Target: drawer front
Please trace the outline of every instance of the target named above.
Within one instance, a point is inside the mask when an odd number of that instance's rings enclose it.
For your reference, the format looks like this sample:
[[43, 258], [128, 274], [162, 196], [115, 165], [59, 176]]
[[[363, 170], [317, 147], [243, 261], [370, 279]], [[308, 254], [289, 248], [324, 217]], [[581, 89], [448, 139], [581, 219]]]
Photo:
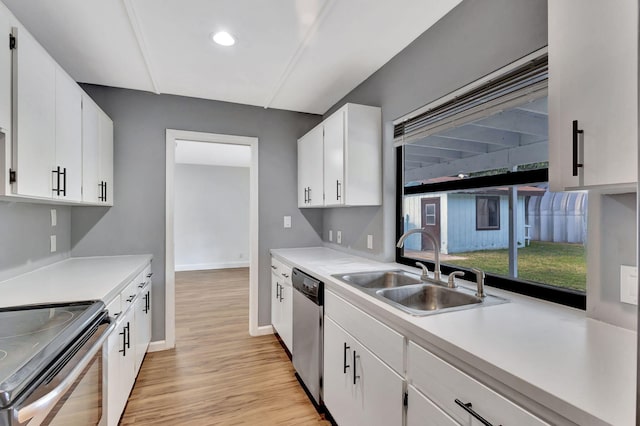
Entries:
[[107, 305], [108, 315], [112, 317], [116, 317], [122, 313], [121, 302], [121, 297], [117, 296]]
[[150, 264], [144, 269], [143, 274], [143, 279], [146, 285], [147, 284], [151, 282], [152, 273], [151, 270], [151, 266]]
[[144, 283], [143, 273], [141, 273], [133, 279], [121, 293], [121, 298], [122, 310], [125, 311], [131, 306], [133, 305], [135, 297], [141, 290], [140, 285]]
[[272, 257], [271, 262], [271, 269], [273, 274], [277, 276], [282, 284], [287, 284], [291, 285], [292, 283], [291, 279], [292, 271], [292, 267]]
[[549, 425], [540, 419], [444, 361], [410, 341], [408, 352], [407, 365], [407, 376], [410, 383], [454, 419], [464, 425], [469, 424], [471, 416], [465, 409], [456, 403], [456, 399], [466, 404], [471, 403], [471, 407], [475, 412], [494, 425], [509, 425], [532, 426]]
[[387, 326], [333, 293], [329, 291], [325, 291], [325, 315], [329, 316], [349, 333], [357, 339], [372, 352], [386, 363], [397, 372], [402, 375], [404, 372], [404, 337]]
[[436, 426], [460, 426], [460, 425], [415, 388], [411, 384], [408, 388], [407, 417], [407, 426], [422, 426], [426, 424], [425, 422], [428, 418], [429, 425]]

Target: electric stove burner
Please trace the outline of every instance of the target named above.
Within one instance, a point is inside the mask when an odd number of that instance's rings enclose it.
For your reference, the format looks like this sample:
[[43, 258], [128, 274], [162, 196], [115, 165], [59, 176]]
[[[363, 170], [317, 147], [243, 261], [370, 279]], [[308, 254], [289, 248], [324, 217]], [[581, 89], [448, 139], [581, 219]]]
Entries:
[[40, 333], [63, 326], [67, 323], [72, 320], [75, 314], [67, 310], [52, 308], [40, 310], [42, 312], [24, 311], [17, 311], [3, 317], [3, 322], [0, 326], [0, 340], [5, 339], [11, 339]]

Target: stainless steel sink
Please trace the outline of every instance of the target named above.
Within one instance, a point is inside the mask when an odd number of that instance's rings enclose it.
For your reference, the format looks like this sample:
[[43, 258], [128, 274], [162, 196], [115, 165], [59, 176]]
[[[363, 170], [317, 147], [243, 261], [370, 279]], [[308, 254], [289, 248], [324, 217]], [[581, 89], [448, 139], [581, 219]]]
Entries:
[[461, 291], [433, 285], [423, 285], [402, 288], [384, 289], [378, 290], [377, 294], [397, 304], [415, 311], [432, 311], [474, 304], [482, 303], [483, 299], [474, 295], [465, 293]]
[[387, 271], [364, 272], [336, 275], [336, 277], [346, 283], [356, 287], [376, 289], [385, 288], [391, 288], [423, 283], [418, 275], [415, 275], [405, 271], [399, 270]]
[[415, 316], [424, 316], [453, 311], [498, 304], [508, 301], [499, 297], [488, 295], [482, 298], [475, 295], [475, 291], [461, 286], [454, 288], [448, 288], [444, 282], [437, 282], [431, 279], [422, 280], [420, 276], [403, 270], [395, 270], [391, 271], [384, 271], [362, 272], [334, 275], [335, 278], [396, 308]]

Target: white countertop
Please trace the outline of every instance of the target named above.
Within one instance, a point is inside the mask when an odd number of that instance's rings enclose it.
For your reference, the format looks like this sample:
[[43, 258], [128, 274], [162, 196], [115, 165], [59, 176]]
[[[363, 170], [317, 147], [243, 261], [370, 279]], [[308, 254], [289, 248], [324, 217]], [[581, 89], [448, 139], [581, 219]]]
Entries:
[[0, 307], [16, 306], [29, 304], [65, 302], [91, 300], [100, 300], [107, 303], [117, 295], [135, 276], [139, 274], [152, 259], [152, 255], [131, 255], [125, 256], [86, 257], [70, 258], [10, 279], [0, 282]]
[[328, 288], [353, 301], [364, 303], [370, 312], [392, 326], [446, 352], [456, 358], [475, 367], [502, 383], [578, 424], [610, 424], [618, 426], [635, 424], [636, 380], [636, 333], [632, 331], [587, 318], [584, 311], [570, 308], [487, 287], [489, 293], [508, 298], [510, 303], [422, 317], [408, 315], [332, 277], [333, 274], [371, 270], [398, 269], [417, 270], [397, 263], [382, 263], [324, 248], [272, 249], [274, 256], [321, 279]]

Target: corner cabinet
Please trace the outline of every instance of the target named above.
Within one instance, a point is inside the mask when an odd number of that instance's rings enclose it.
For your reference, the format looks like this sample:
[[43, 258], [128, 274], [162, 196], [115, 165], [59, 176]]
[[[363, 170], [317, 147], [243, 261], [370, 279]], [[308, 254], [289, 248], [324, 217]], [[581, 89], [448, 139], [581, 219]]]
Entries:
[[305, 135], [298, 142], [298, 204], [300, 208], [313, 207], [366, 206], [380, 205], [382, 201], [381, 122], [381, 108], [347, 103], [342, 107]]
[[637, 181], [638, 123], [638, 2], [633, 0], [606, 2], [591, 0], [566, 0], [549, 2], [548, 15], [549, 90], [548, 101], [549, 123], [549, 180], [551, 190], [556, 191], [614, 185], [635, 185]]
[[[0, 56], [0, 196], [6, 200], [56, 204], [91, 205], [112, 205], [113, 171], [113, 123], [100, 109], [98, 118], [85, 114], [83, 110], [88, 98], [78, 84], [64, 71], [35, 39], [0, 2], [0, 29], [4, 28], [7, 39], [6, 48]], [[97, 152], [97, 159], [86, 160]], [[94, 137], [90, 132], [95, 128], [97, 132]], [[101, 182], [103, 187], [95, 188]], [[89, 176], [95, 173], [97, 178]]]

